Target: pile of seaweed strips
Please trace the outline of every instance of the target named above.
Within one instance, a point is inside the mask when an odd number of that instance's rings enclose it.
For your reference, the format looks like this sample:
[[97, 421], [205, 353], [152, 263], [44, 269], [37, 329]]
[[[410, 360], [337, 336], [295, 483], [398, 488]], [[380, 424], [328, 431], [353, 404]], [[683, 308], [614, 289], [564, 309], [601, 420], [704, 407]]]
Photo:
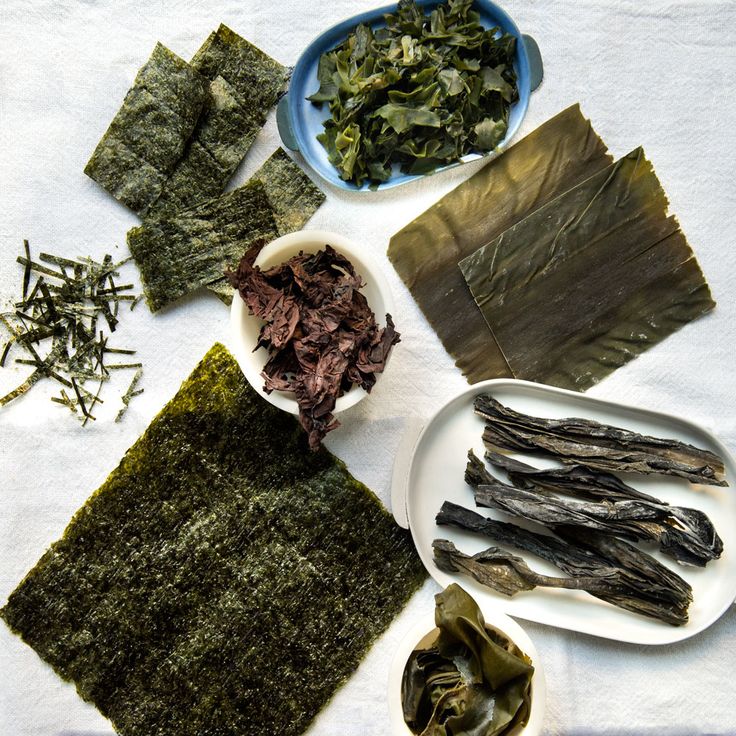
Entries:
[[355, 384], [369, 392], [375, 383], [377, 374], [383, 371], [391, 348], [400, 340], [390, 314], [386, 314], [386, 328], [379, 328], [365, 296], [359, 291], [363, 283], [350, 261], [327, 244], [324, 250], [309, 255], [299, 254], [280, 265], [264, 271], [253, 264], [261, 247], [257, 243], [242, 259], [235, 273], [227, 272], [232, 286], [237, 289], [252, 314], [265, 321], [256, 348], [265, 347], [270, 355], [263, 372], [266, 392], [275, 390], [293, 392], [299, 406], [300, 422], [308, 434], [310, 449], [317, 450], [326, 433], [340, 426], [333, 413], [337, 399]]
[[[92, 413], [96, 405], [104, 403], [100, 396], [103, 384], [111, 378], [111, 371], [131, 369], [136, 371], [129, 387], [122, 398], [124, 405], [118, 413], [115, 422], [121, 419], [131, 399], [142, 392], [137, 386], [142, 374], [141, 362], [105, 362], [107, 354], [132, 356], [136, 351], [111, 347], [104, 329], [97, 329], [102, 319], [112, 333], [118, 324], [119, 307], [122, 302], [129, 302], [132, 310], [139, 298], [130, 293], [134, 285], [116, 283], [120, 268], [127, 260], [114, 263], [111, 255], [105, 255], [101, 264], [90, 258], [73, 260], [41, 252], [39, 262], [32, 260], [28, 240], [24, 244], [25, 255], [17, 259], [24, 268], [22, 282], [22, 298], [14, 303], [12, 311], [0, 314], [0, 321], [12, 336], [5, 344], [0, 357], [0, 366], [4, 366], [13, 346], [21, 348], [28, 357], [14, 359], [16, 363], [32, 366], [34, 370], [20, 385], [0, 399], [0, 407], [23, 395], [43, 377], [52, 378], [62, 385], [60, 393], [51, 400], [65, 406], [85, 425], [96, 418]], [[91, 391], [86, 387], [90, 383], [97, 383], [96, 388]], [[32, 286], [31, 279], [34, 272], [37, 276]]]
[[402, 680], [402, 705], [405, 721], [414, 734], [448, 736], [455, 734], [476, 734], [480, 736], [500, 736], [528, 723], [531, 705], [531, 684], [534, 668], [530, 658], [502, 633], [487, 626], [477, 603], [458, 584], [452, 584], [436, 596], [435, 622], [440, 632], [431, 646], [413, 651], [406, 665]]
[[305, 436], [294, 417], [265, 403], [245, 380], [236, 361], [222, 345], [215, 345], [102, 485], [78, 511], [64, 532], [11, 594], [0, 615], [61, 677], [74, 683], [80, 695], [97, 706], [120, 736], [196, 736], [232, 734], [299, 736], [340, 685], [352, 675], [365, 653], [427, 577], [408, 533], [399, 528], [374, 494], [351, 476], [343, 462], [324, 449], [309, 453]]
[[323, 123], [325, 132], [317, 136], [342, 179], [360, 186], [367, 180], [376, 184], [391, 177], [392, 163], [400, 163], [403, 171], [410, 173], [427, 173], [444, 164], [456, 161], [471, 151], [491, 151], [506, 137], [510, 105], [519, 97], [513, 66], [516, 38], [495, 28], [484, 29], [471, 0], [451, 0], [434, 8], [427, 17], [413, 0], [401, 0], [395, 13], [385, 15], [386, 27], [375, 30], [360, 23], [341, 45], [321, 56], [318, 67], [319, 91], [308, 98], [315, 103], [328, 103], [331, 116]]

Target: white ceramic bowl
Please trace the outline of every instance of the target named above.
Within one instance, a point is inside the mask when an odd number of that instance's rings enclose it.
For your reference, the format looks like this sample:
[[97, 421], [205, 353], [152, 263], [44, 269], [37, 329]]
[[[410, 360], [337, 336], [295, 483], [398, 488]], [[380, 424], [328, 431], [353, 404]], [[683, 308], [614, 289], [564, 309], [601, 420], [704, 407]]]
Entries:
[[[323, 249], [327, 243], [347, 258], [365, 283], [361, 291], [366, 297], [379, 325], [385, 325], [385, 314], [395, 315], [389, 287], [382, 273], [363, 247], [336, 233], [316, 230], [302, 230], [282, 236], [265, 246], [254, 263], [264, 270], [282, 263], [302, 252], [311, 254]], [[261, 373], [268, 358], [268, 352], [264, 347], [254, 351], [263, 322], [249, 313], [241, 297], [235, 292], [231, 308], [231, 350], [246, 378], [254, 389], [273, 405], [294, 415], [298, 415], [298, 406], [293, 393], [274, 391], [269, 394], [263, 390], [264, 380]], [[344, 411], [356, 404], [368, 394], [361, 388], [355, 385], [336, 401], [335, 412]]]
[[[487, 626], [504, 634], [510, 639], [526, 654], [530, 657], [535, 668], [531, 683], [531, 706], [529, 718], [526, 726], [522, 728], [516, 727], [509, 736], [538, 736], [542, 731], [546, 699], [546, 685], [541, 663], [536, 647], [523, 629], [513, 620], [498, 610], [484, 605], [482, 611]], [[401, 699], [402, 676], [409, 656], [414, 649], [431, 644], [439, 630], [435, 626], [434, 613], [429, 613], [421, 618], [409, 631], [397, 647], [389, 673], [388, 705], [392, 736], [415, 736], [404, 721]]]

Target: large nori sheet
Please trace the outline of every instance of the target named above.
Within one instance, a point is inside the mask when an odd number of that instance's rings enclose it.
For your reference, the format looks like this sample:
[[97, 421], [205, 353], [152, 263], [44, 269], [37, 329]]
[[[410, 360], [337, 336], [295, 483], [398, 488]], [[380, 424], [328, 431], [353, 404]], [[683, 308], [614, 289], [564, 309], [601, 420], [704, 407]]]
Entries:
[[206, 99], [206, 80], [195, 69], [158, 42], [149, 59], [139, 72], [121, 107], [103, 136], [85, 168], [85, 173], [96, 181], [114, 197], [140, 215], [144, 215], [159, 196], [169, 176], [184, 152], [186, 143], [194, 129]]
[[192, 59], [191, 66], [209, 81], [207, 103], [189, 140], [183, 156], [167, 181], [159, 198], [150, 210], [157, 214], [179, 210], [219, 194], [223, 191], [265, 122], [267, 114], [285, 88], [289, 75], [289, 70], [223, 24], [212, 33]]
[[556, 196], [609, 164], [611, 160], [602, 141], [582, 114], [578, 105], [574, 105], [552, 118], [451, 192], [392, 237], [387, 254], [442, 342], [470, 383], [491, 378], [508, 377], [512, 374], [493, 336], [474, 302], [457, 263]]
[[640, 148], [559, 196], [459, 263], [463, 274], [515, 377], [576, 390], [585, 390], [616, 369], [715, 306], [701, 270], [674, 216], [667, 216], [667, 199], [650, 163]]
[[13, 593], [1, 614], [10, 627], [64, 678], [73, 681], [82, 697], [94, 703], [122, 736], [300, 735], [426, 576], [407, 532], [398, 528], [370, 490], [351, 477], [343, 463], [326, 451], [308, 452], [305, 435], [293, 417], [267, 404], [250, 388], [226, 348], [216, 344], [109, 477], [72, 519], [62, 538], [51, 547]]
[[261, 180], [252, 180], [243, 186], [219, 197], [203, 201], [188, 209], [158, 218], [150, 218], [141, 226], [130, 230], [127, 237], [131, 254], [140, 269], [147, 303], [153, 312], [192, 291], [221, 279], [227, 267], [235, 268], [243, 254], [258, 240], [270, 241], [278, 234], [271, 204]]

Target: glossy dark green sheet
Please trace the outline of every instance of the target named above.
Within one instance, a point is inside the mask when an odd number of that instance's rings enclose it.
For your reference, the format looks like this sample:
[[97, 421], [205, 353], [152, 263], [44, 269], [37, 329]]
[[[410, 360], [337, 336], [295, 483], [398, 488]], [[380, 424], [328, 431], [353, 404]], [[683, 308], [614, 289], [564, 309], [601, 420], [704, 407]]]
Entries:
[[81, 696], [96, 705], [122, 736], [298, 736], [354, 669], [374, 640], [387, 626], [426, 576], [408, 533], [398, 528], [373, 494], [351, 476], [342, 462], [323, 449], [312, 454], [295, 418], [270, 406], [249, 387], [232, 356], [216, 344], [100, 488], [77, 513], [64, 533], [11, 595], [1, 617], [61, 676], [73, 682]]
[[442, 342], [470, 383], [486, 379], [512, 376], [511, 372], [488, 327], [473, 300], [457, 263], [553, 198], [607, 165], [612, 161], [602, 141], [582, 114], [577, 104], [552, 118], [455, 189], [391, 238], [388, 256]]
[[641, 147], [545, 205], [461, 262], [462, 272], [515, 377], [582, 391], [714, 306], [706, 281], [675, 217], [667, 215], [667, 198]]

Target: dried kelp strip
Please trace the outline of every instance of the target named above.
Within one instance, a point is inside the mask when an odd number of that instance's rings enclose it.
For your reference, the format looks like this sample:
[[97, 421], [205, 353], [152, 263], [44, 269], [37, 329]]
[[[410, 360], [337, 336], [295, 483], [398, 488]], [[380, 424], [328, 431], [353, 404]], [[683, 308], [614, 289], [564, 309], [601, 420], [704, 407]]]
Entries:
[[1, 616], [63, 678], [73, 681], [82, 697], [96, 705], [121, 736], [200, 736], [204, 734], [247, 733], [256, 736], [297, 736], [354, 670], [370, 645], [401, 609], [426, 576], [408, 533], [398, 528], [371, 491], [351, 477], [344, 464], [325, 450], [311, 454], [296, 419], [264, 402], [248, 385], [235, 361], [223, 347], [216, 344], [101, 487], [74, 517], [68, 528], [12, 594]]
[[463, 274], [515, 377], [582, 391], [691, 321], [715, 307], [701, 270], [675, 218], [667, 215], [667, 199], [651, 165], [640, 148], [556, 198], [460, 262]]
[[[691, 586], [678, 575], [633, 544], [608, 534], [582, 527], [575, 527], [564, 524], [554, 527], [554, 535], [536, 533], [517, 525], [488, 518], [446, 501], [436, 518], [437, 523], [454, 526], [488, 536], [496, 541], [531, 553], [553, 564], [569, 575], [595, 575], [602, 568], [617, 567], [630, 587], [628, 591], [621, 590], [612, 596], [601, 596], [602, 599], [625, 609], [664, 620], [679, 619], [682, 624], [687, 620], [687, 610], [692, 598]], [[465, 475], [465, 481], [475, 489], [493, 480], [482, 462], [470, 450]]]
[[207, 101], [182, 157], [169, 177], [160, 196], [150, 210], [157, 215], [190, 207], [198, 202], [221, 194], [265, 122], [267, 114], [285, 88], [291, 71], [222, 24], [217, 31], [212, 33], [192, 59], [191, 67], [209, 81]]
[[147, 302], [151, 310], [155, 311], [199, 288], [223, 278], [226, 268], [235, 268], [241, 257], [255, 242], [272, 240], [277, 234], [273, 212], [263, 184], [257, 180], [251, 180], [245, 185], [219, 197], [204, 201], [188, 209], [158, 218], [151, 218], [141, 226], [130, 230], [127, 237], [131, 253], [140, 270]]
[[[133, 288], [130, 284], [115, 284], [119, 269], [128, 259], [115, 264], [109, 254], [99, 263], [89, 258], [73, 260], [44, 253], [39, 254], [40, 263], [32, 259], [28, 241], [24, 241], [24, 255], [16, 259], [24, 268], [21, 288], [22, 298], [14, 304], [15, 311], [0, 315], [0, 322], [11, 335], [2, 352], [0, 366], [4, 366], [13, 345], [28, 357], [15, 357], [15, 363], [32, 366], [34, 370], [17, 388], [0, 398], [0, 407], [23, 395], [42, 378], [47, 377], [55, 380], [65, 388], [52, 401], [65, 406], [85, 424], [96, 417], [91, 413], [97, 403], [103, 403], [99, 394], [111, 368], [125, 368], [131, 365], [106, 363], [106, 356], [112, 353], [134, 354], [136, 352], [111, 347], [103, 329], [98, 329], [99, 320], [104, 320], [109, 330], [114, 331], [118, 323], [118, 305], [120, 301], [135, 299], [132, 295], [118, 293]], [[97, 382], [96, 391], [90, 391], [84, 386], [88, 382]], [[29, 291], [33, 274], [36, 279]], [[51, 268], [43, 263], [57, 266]]]
[[527, 725], [531, 701], [531, 681], [534, 669], [531, 659], [505, 635], [487, 626], [477, 603], [459, 586], [453, 583], [436, 596], [435, 621], [440, 632], [431, 646], [415, 650], [410, 654], [402, 678], [402, 708], [405, 722], [413, 733], [446, 736], [459, 733], [500, 736]]
[[492, 378], [513, 376], [500, 349], [477, 307], [458, 267], [458, 262], [555, 197], [609, 164], [611, 160], [605, 145], [582, 114], [578, 105], [574, 105], [555, 116], [472, 176], [392, 237], [388, 251], [389, 258], [442, 342], [470, 383]]
[[475, 492], [476, 505], [497, 509], [518, 517], [537, 522], [553, 529], [560, 525], [581, 526], [634, 541], [643, 541], [657, 544], [661, 551], [685, 565], [705, 566], [709, 561], [720, 557], [723, 547], [721, 540], [707, 516], [693, 509], [674, 509], [664, 504], [635, 500], [603, 501], [582, 501], [565, 499], [518, 488], [496, 481], [490, 484], [479, 485]]
[[485, 452], [485, 459], [493, 465], [504, 470], [515, 487], [530, 489], [540, 489], [592, 499], [612, 500], [635, 499], [659, 503], [663, 502], [630, 486], [611, 473], [580, 465], [540, 469], [489, 449]]
[[[299, 166], [287, 154], [282, 148], [278, 148], [254, 174], [249, 181], [260, 181], [263, 185], [267, 197], [272, 209], [278, 235], [284, 235], [301, 229], [325, 200], [325, 195], [309, 178]], [[227, 304], [232, 303], [233, 289], [224, 277], [221, 281], [208, 284], [208, 288]]]
[[[570, 577], [564, 578], [545, 575], [533, 571], [522, 558], [504, 551], [497, 547], [491, 547], [472, 556], [463, 553], [447, 540], [436, 539], [433, 543], [434, 559], [438, 568], [449, 573], [461, 572], [470, 576], [482, 584], [504, 595], [513, 596], [520, 592], [532, 590], [537, 587], [548, 587], [575, 590], [582, 590], [596, 597], [602, 598], [606, 596], [613, 601], [621, 588], [627, 588], [622, 572], [615, 568], [610, 568], [606, 571], [596, 575]], [[684, 625], [687, 621], [687, 615], [661, 619], [673, 625]], [[637, 611], [649, 615], [645, 611]]]
[[724, 460], [714, 453], [674, 439], [656, 438], [591, 420], [578, 418], [550, 419], [530, 416], [513, 410], [497, 401], [489, 394], [482, 394], [475, 398], [475, 412], [486, 420], [483, 438], [488, 448], [541, 452], [552, 455], [567, 464], [582, 464], [602, 470], [646, 474], [660, 474], [681, 477], [692, 483], [726, 486]]
[[96, 181], [114, 197], [140, 215], [144, 215], [159, 196], [169, 176], [184, 153], [185, 145], [195, 127], [206, 98], [206, 80], [188, 64], [159, 43], [146, 63], [139, 72], [121, 107], [102, 138], [85, 168], [85, 173]]

